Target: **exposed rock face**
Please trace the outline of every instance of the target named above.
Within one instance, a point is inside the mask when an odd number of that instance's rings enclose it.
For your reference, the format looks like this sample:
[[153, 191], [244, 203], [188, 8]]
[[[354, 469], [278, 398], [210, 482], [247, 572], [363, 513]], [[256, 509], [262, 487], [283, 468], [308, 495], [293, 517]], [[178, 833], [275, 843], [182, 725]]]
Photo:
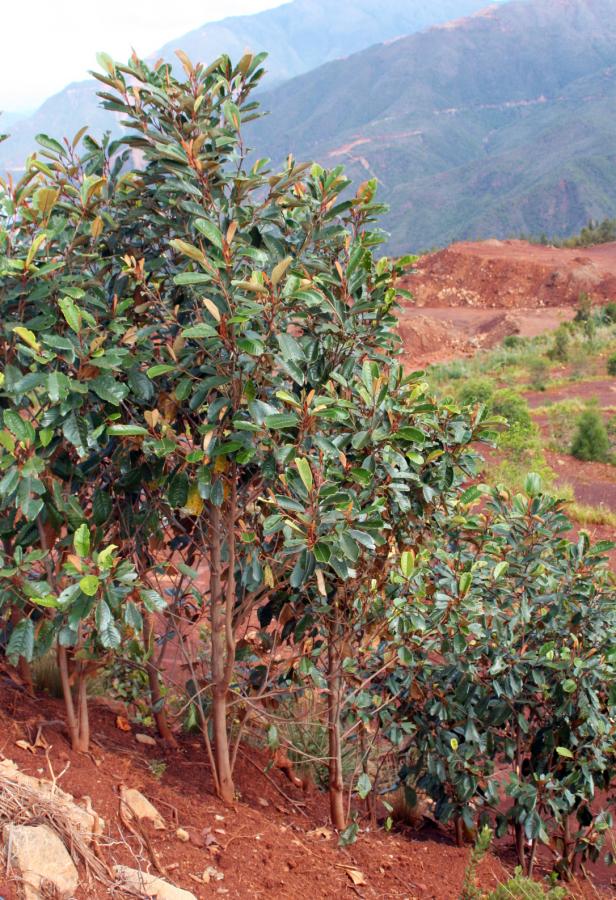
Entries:
[[118, 865], [114, 867], [114, 872], [120, 883], [124, 886], [129, 887], [157, 900], [198, 900], [193, 893], [175, 886], [159, 877], [124, 866]]
[[47, 802], [53, 798], [53, 802], [59, 807], [64, 815], [76, 829], [80, 831], [86, 840], [90, 840], [92, 835], [101, 833], [104, 827], [104, 821], [97, 813], [92, 810], [89, 798], [85, 798], [86, 807], [78, 805], [72, 796], [53, 784], [49, 781], [30, 776], [20, 771], [14, 762], [9, 759], [0, 760], [0, 784], [4, 781], [26, 787]]
[[21, 879], [25, 900], [38, 900], [49, 895], [48, 886], [52, 886], [58, 900], [66, 900], [73, 895], [78, 885], [78, 872], [66, 848], [56, 833], [46, 825], [29, 826], [25, 825], [7, 825], [4, 829], [4, 838], [9, 864], [15, 874]]

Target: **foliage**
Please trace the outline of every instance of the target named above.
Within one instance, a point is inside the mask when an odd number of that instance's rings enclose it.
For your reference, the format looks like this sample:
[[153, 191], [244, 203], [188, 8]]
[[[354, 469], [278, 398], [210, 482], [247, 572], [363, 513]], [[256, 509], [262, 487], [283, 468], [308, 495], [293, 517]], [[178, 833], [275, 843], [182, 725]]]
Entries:
[[598, 461], [603, 462], [607, 461], [609, 453], [609, 440], [606, 427], [601, 413], [598, 409], [591, 407], [583, 412], [577, 421], [577, 428], [571, 446], [571, 454], [578, 459], [585, 461]]
[[[416, 587], [410, 605], [399, 604], [395, 627], [406, 664], [390, 682], [400, 698], [396, 718], [401, 728], [399, 743], [406, 760], [400, 776], [430, 793], [436, 803], [436, 815], [445, 822], [452, 818], [469, 829], [493, 816], [499, 833], [514, 828], [521, 862], [532, 870], [535, 849], [526, 857], [525, 840], [546, 842], [557, 848], [559, 872], [570, 875], [577, 860], [598, 857], [611, 817], [597, 803], [597, 793], [609, 785], [614, 769], [614, 654], [610, 636], [616, 620], [616, 595], [603, 555], [608, 545], [592, 547], [584, 534], [573, 544], [561, 536], [569, 526], [559, 502], [541, 494], [539, 478], [529, 475], [526, 494], [510, 498], [494, 491], [485, 513], [468, 515], [457, 534], [451, 531], [447, 548], [436, 552], [423, 574], [422, 603], [418, 606]], [[513, 770], [504, 790], [492, 773], [497, 758], [509, 761]], [[578, 828], [570, 829], [569, 816], [576, 815]]]
[[616, 376], [616, 354], [612, 354], [607, 361], [607, 373], [611, 376]]
[[471, 405], [479, 403], [490, 406], [495, 388], [494, 382], [490, 379], [485, 377], [466, 380], [458, 393], [459, 402], [463, 405]]
[[513, 877], [489, 893], [486, 900], [565, 900], [568, 896], [566, 889], [559, 887], [553, 887], [546, 889], [538, 882], [528, 878], [523, 875], [520, 867], [517, 867]]
[[549, 352], [550, 358], [560, 362], [566, 362], [569, 354], [569, 348], [571, 340], [568, 328], [561, 324], [554, 333], [554, 342], [552, 347]]

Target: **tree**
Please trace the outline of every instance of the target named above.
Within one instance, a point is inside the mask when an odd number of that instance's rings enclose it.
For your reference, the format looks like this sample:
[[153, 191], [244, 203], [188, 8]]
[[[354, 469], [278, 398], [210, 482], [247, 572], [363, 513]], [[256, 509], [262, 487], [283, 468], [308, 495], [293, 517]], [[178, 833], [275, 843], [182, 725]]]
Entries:
[[604, 421], [598, 409], [590, 408], [582, 413], [578, 419], [576, 432], [574, 436], [571, 448], [571, 454], [578, 459], [585, 461], [595, 461], [606, 462], [609, 452], [609, 439]]

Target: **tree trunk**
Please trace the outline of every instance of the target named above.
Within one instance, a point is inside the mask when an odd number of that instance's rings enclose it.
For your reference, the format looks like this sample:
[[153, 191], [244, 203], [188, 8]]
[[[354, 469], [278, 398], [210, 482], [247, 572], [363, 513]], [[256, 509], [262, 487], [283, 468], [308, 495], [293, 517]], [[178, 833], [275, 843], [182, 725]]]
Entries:
[[159, 673], [153, 661], [152, 654], [152, 614], [145, 612], [143, 620], [143, 634], [147, 655], [146, 669], [150, 693], [151, 706], [158, 732], [165, 745], [170, 748], [177, 748], [177, 742], [171, 730], [163, 704], [160, 687]]
[[87, 699], [87, 680], [84, 674], [80, 675], [78, 682], [78, 705], [76, 710], [72, 692], [68, 661], [68, 655], [65, 647], [57, 645], [57, 656], [66, 714], [67, 723], [72, 749], [76, 752], [89, 752], [89, 723]]
[[516, 823], [515, 825], [516, 847], [519, 865], [521, 866], [523, 872], [526, 873], [526, 864], [525, 841], [524, 826], [520, 823]]
[[342, 765], [341, 729], [340, 720], [341, 686], [340, 662], [335, 623], [331, 622], [329, 630], [328, 661], [328, 725], [329, 747], [329, 785], [330, 811], [332, 823], [337, 830], [342, 831], [346, 828], [346, 817], [344, 807], [344, 787]]
[[212, 696], [212, 708], [214, 751], [219, 797], [225, 803], [229, 804], [234, 801], [235, 795], [229, 749], [229, 738], [227, 726], [227, 694], [229, 685], [227, 677], [226, 650], [227, 641], [226, 630], [225, 599], [222, 588], [222, 572], [221, 549], [223, 541], [221, 512], [219, 507], [210, 505], [209, 529], [210, 569], [210, 612], [211, 634], [212, 676], [213, 687]]

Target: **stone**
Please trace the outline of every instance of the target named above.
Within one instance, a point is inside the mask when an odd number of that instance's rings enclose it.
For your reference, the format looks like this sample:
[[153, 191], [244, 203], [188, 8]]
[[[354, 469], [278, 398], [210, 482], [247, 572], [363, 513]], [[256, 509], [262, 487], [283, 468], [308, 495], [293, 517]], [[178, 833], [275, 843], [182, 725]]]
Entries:
[[154, 875], [124, 866], [116, 865], [113, 870], [121, 885], [130, 888], [157, 900], [197, 900], [194, 894], [189, 891], [180, 888]]
[[54, 830], [46, 825], [29, 826], [8, 824], [4, 829], [3, 834], [9, 865], [22, 881], [23, 891], [25, 900], [38, 900], [49, 895], [50, 884], [59, 900], [67, 900], [74, 894], [79, 882], [78, 872], [66, 848]]
[[150, 821], [156, 830], [166, 830], [166, 825], [161, 815], [154, 805], [142, 794], [138, 790], [121, 786], [121, 799], [128, 814], [140, 821]]
[[13, 760], [7, 758], [0, 761], [0, 790], [3, 783], [14, 784], [25, 788], [32, 792], [34, 804], [38, 795], [44, 802], [53, 799], [54, 804], [75, 829], [79, 831], [86, 841], [90, 842], [93, 835], [102, 834], [106, 822], [92, 809], [90, 797], [85, 797], [82, 801], [84, 805], [78, 805], [73, 797], [48, 780], [31, 776], [21, 772]]
[[176, 831], [176, 836], [179, 840], [183, 842], [187, 842], [190, 840], [190, 836], [189, 832], [184, 829], [180, 827]]

